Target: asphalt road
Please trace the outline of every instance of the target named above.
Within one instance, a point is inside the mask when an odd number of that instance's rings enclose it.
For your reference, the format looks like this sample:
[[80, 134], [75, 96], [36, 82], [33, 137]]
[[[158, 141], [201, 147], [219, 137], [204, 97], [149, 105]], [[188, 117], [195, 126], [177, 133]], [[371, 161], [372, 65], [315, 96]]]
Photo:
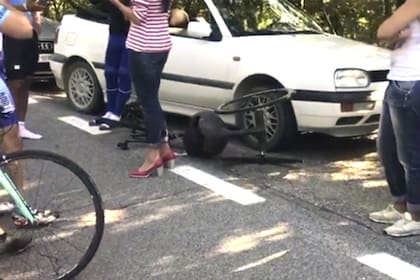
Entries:
[[[130, 179], [127, 173], [142, 161], [144, 146], [135, 143], [126, 152], [116, 147], [117, 143], [127, 138], [131, 132], [126, 129], [118, 129], [107, 134], [93, 135], [63, 121], [62, 117], [77, 117], [87, 121], [93, 117], [76, 113], [68, 105], [63, 94], [37, 93], [31, 97], [36, 102], [30, 104], [27, 127], [45, 136], [39, 141], [25, 141], [25, 148], [45, 149], [63, 154], [79, 163], [95, 179], [103, 198], [107, 216], [105, 234], [96, 256], [78, 279], [265, 279], [420, 279], [420, 237], [396, 239], [385, 236], [382, 232], [383, 226], [372, 223], [367, 219], [368, 212], [386, 207], [389, 197], [376, 154], [374, 138], [338, 139], [317, 135], [302, 135], [294, 147], [275, 155], [303, 159], [305, 163], [284, 165], [229, 164], [222, 157], [250, 155], [256, 153], [232, 141], [220, 157], [213, 159], [200, 159], [183, 156], [177, 158], [177, 169], [165, 172], [162, 177], [146, 179]], [[185, 125], [185, 119], [171, 116], [171, 123], [178, 127]], [[178, 152], [183, 146], [177, 145]]]

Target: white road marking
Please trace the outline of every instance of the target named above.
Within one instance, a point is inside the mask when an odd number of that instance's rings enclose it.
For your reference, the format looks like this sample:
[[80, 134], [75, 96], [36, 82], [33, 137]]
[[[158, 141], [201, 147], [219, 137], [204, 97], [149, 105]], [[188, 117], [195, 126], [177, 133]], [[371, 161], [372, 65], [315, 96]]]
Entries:
[[271, 255], [267, 257], [265, 257], [261, 259], [246, 265], [240, 267], [234, 270], [233, 272], [239, 272], [244, 271], [249, 269], [254, 268], [258, 266], [266, 264], [270, 262], [283, 256], [289, 252], [289, 250], [285, 250]]
[[60, 117], [58, 118], [59, 120], [71, 125], [88, 133], [94, 135], [99, 135], [103, 134], [110, 133], [110, 130], [100, 130], [98, 126], [89, 126], [88, 121], [85, 120], [81, 118], [74, 116], [63, 116], [65, 117]]
[[399, 280], [416, 280], [420, 279], [420, 268], [419, 268], [401, 260], [398, 258], [393, 256], [386, 253], [377, 253], [369, 255], [362, 256], [357, 258], [358, 261], [394, 279]]
[[265, 202], [266, 199], [257, 195], [251, 191], [237, 186], [202, 171], [191, 166], [184, 165], [171, 169], [172, 172], [185, 178], [210, 190], [226, 198], [236, 202], [242, 205], [250, 205]]

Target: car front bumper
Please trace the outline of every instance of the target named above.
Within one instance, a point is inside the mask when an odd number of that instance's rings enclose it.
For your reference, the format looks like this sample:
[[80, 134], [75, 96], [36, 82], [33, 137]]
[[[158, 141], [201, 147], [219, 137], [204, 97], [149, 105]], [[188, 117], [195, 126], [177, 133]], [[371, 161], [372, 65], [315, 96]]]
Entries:
[[64, 89], [64, 83], [62, 75], [62, 69], [64, 65], [64, 62], [60, 61], [54, 60], [54, 56], [50, 59], [49, 66], [51, 70], [51, 72], [55, 79], [57, 87], [61, 89]]
[[[382, 102], [385, 90], [388, 84], [387, 82], [382, 82], [377, 84], [374, 88], [367, 91], [345, 92], [339, 92], [335, 93], [327, 92], [319, 92], [297, 91], [293, 98], [292, 103], [296, 118], [299, 131], [312, 132], [318, 132], [327, 134], [338, 137], [346, 137], [364, 135], [368, 134], [374, 131], [378, 128], [380, 116], [382, 109]], [[354, 110], [342, 110], [347, 106], [353, 106]]]

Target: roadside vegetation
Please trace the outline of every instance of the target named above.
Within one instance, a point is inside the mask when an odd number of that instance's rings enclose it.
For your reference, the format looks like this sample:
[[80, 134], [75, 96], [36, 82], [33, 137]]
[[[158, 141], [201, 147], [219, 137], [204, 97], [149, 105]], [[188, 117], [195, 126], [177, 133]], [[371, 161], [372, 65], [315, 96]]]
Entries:
[[[401, 0], [291, 0], [289, 1], [306, 11], [309, 15], [313, 17], [329, 32], [349, 38], [370, 43], [376, 43], [375, 34], [378, 26], [385, 18], [389, 16]], [[89, 0], [50, 0], [50, 7], [45, 11], [44, 15], [49, 18], [60, 21], [64, 14], [74, 13], [77, 8], [90, 6]], [[218, 0], [225, 1], [229, 3], [242, 2], [243, 13], [250, 13], [252, 10], [261, 5], [262, 0]], [[196, 5], [199, 0], [177, 0], [178, 4], [183, 4], [187, 1], [189, 5]]]

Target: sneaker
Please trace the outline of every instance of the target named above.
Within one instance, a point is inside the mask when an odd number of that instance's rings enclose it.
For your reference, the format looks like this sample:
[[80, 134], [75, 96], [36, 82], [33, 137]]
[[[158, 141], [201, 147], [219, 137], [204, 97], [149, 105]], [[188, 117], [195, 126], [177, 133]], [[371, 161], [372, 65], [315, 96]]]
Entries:
[[17, 228], [22, 228], [34, 226], [46, 226], [57, 220], [59, 217], [59, 213], [48, 210], [42, 211], [36, 210], [32, 210], [35, 212], [36, 224], [32, 225], [27, 219], [19, 214], [16, 213], [12, 215], [12, 218], [14, 223]]
[[369, 219], [374, 222], [386, 224], [393, 224], [399, 220], [403, 218], [404, 214], [399, 212], [394, 208], [393, 204], [389, 204], [384, 210], [379, 211], [370, 213], [369, 215]]
[[10, 213], [14, 210], [15, 206], [10, 202], [1, 202], [0, 205], [0, 215]]
[[420, 235], [420, 221], [414, 221], [412, 218], [411, 214], [407, 212], [407, 213], [404, 214], [403, 218], [397, 221], [397, 222], [390, 226], [384, 229], [385, 233], [388, 235], [395, 237], [403, 237], [415, 235]]
[[42, 135], [35, 133], [29, 130], [24, 126], [23, 125], [19, 125], [19, 134], [22, 139], [28, 139], [35, 140], [42, 139]]
[[0, 255], [7, 254], [17, 254], [21, 253], [26, 250], [29, 246], [33, 238], [29, 237], [13, 238], [14, 237], [5, 236], [7, 237], [1, 240], [0, 238]]

